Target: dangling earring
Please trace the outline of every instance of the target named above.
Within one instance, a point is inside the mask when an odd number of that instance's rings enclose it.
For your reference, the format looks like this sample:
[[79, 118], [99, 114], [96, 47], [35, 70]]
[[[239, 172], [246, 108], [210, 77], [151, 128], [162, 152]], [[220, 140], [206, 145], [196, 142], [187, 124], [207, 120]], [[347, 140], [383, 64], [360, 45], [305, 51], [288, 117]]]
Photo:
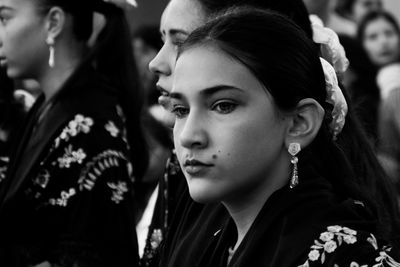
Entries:
[[49, 54], [49, 59], [48, 63], [51, 68], [53, 68], [55, 65], [55, 52], [54, 43], [55, 43], [53, 38], [49, 36], [46, 40], [46, 42], [49, 47], [49, 51], [50, 55]]
[[296, 155], [300, 152], [301, 148], [300, 144], [298, 143], [290, 143], [288, 149], [289, 154], [292, 156], [291, 161], [291, 162], [293, 165], [292, 176], [290, 180], [290, 188], [293, 188], [298, 185], [299, 181], [298, 180], [298, 167], [297, 169], [298, 158]]

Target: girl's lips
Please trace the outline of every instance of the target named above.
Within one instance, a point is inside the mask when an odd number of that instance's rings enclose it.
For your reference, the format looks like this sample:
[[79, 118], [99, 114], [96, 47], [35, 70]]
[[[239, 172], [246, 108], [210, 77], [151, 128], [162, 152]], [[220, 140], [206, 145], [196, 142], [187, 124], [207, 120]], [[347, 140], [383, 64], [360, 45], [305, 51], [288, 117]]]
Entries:
[[205, 174], [210, 168], [214, 166], [213, 164], [207, 164], [197, 160], [193, 159], [189, 159], [185, 161], [183, 167], [186, 173], [187, 173], [192, 176], [197, 176]]

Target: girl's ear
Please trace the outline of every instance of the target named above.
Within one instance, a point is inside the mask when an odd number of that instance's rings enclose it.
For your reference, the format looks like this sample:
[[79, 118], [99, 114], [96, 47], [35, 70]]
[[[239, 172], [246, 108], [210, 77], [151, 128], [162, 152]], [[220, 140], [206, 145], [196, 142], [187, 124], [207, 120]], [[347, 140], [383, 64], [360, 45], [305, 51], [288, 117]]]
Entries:
[[66, 22], [66, 14], [62, 8], [55, 6], [50, 9], [46, 17], [47, 23], [46, 21], [47, 38], [49, 38], [55, 40], [59, 37], [63, 30], [65, 26]]
[[300, 101], [297, 105], [295, 110], [292, 114], [290, 124], [287, 130], [285, 141], [286, 148], [291, 143], [299, 143], [302, 148], [306, 147], [313, 141], [317, 134], [321, 126], [324, 116], [325, 112], [321, 105], [314, 99], [311, 98], [307, 98]]

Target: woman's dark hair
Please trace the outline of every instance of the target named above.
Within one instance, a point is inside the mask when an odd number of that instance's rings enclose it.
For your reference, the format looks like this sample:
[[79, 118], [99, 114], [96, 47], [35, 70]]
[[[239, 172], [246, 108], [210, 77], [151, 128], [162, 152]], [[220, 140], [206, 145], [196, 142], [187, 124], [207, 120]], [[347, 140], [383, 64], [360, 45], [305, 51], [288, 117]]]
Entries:
[[257, 8], [266, 9], [270, 9], [280, 13], [290, 18], [305, 31], [310, 38], [312, 37], [312, 31], [308, 13], [307, 9], [302, 0], [197, 0], [201, 5], [207, 14], [211, 16], [215, 15], [226, 9], [236, 5], [245, 5], [252, 6]]
[[333, 140], [330, 128], [332, 106], [325, 101], [326, 97], [325, 80], [317, 49], [313, 41], [304, 34], [298, 26], [283, 16], [271, 11], [264, 11], [248, 7], [241, 7], [232, 9], [193, 32], [179, 50], [178, 57], [187, 50], [197, 46], [209, 45], [217, 47], [228, 55], [248, 68], [264, 85], [272, 96], [279, 109], [283, 111], [290, 111], [294, 110], [299, 101], [305, 98], [313, 98], [325, 109], [326, 115], [321, 127], [314, 141], [302, 151], [299, 164], [299, 175], [311, 165], [321, 176], [329, 180], [336, 192], [340, 195], [363, 201], [375, 214], [380, 226], [377, 234], [386, 238], [393, 238], [399, 227], [397, 220], [398, 216], [398, 208], [394, 198], [394, 194], [389, 185], [383, 170], [379, 164], [371, 146], [353, 114], [350, 105], [345, 125], [337, 140]]
[[139, 39], [143, 40], [144, 43], [152, 48], [156, 49], [157, 51], [161, 49], [163, 44], [161, 39], [161, 35], [159, 29], [159, 27], [154, 25], [144, 25], [139, 27], [133, 32], [132, 36], [132, 40]]
[[97, 72], [111, 84], [119, 90], [119, 100], [126, 118], [126, 122], [128, 141], [131, 147], [131, 159], [134, 164], [134, 173], [137, 177], [141, 177], [144, 173], [147, 167], [148, 157], [148, 153], [142, 127], [140, 121], [142, 106], [142, 90], [139, 84], [137, 71], [132, 52], [130, 37], [130, 30], [122, 9], [111, 3], [101, 0], [86, 0], [82, 1], [74, 0], [37, 0], [39, 5], [39, 10], [45, 13], [53, 6], [58, 6], [72, 16], [73, 32], [77, 40], [87, 42], [91, 36], [93, 29], [93, 15], [95, 11], [104, 15], [106, 22], [103, 28], [99, 34], [94, 45], [90, 50], [86, 57], [70, 79], [70, 80], [79, 75], [81, 71], [89, 66], [93, 66]]
[[376, 20], [379, 19], [383, 19], [385, 20], [392, 25], [398, 35], [400, 36], [400, 27], [397, 21], [394, 16], [390, 13], [382, 10], [383, 11], [372, 11], [365, 16], [360, 22], [358, 26], [357, 33], [357, 39], [362, 43], [365, 36], [365, 32], [366, 28], [371, 22]]
[[6, 140], [0, 140], [0, 157], [9, 156], [12, 146], [11, 141], [15, 141], [17, 140], [12, 140], [13, 134], [18, 129], [26, 114], [25, 108], [22, 102], [18, 101], [14, 96], [14, 81], [7, 76], [5, 68], [0, 68], [0, 131], [3, 131], [7, 133], [7, 137]]

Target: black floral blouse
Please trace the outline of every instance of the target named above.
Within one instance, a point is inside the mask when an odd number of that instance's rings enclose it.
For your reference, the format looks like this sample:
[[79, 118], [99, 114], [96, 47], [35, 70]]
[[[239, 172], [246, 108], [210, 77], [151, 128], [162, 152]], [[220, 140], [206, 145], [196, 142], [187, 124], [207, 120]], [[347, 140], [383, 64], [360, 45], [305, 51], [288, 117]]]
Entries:
[[344, 197], [334, 191], [331, 185], [323, 178], [316, 176], [305, 177], [307, 173], [301, 172], [302, 179], [300, 184], [292, 190], [288, 186], [280, 189], [273, 194], [264, 205], [238, 248], [232, 249], [235, 245], [237, 237], [237, 232], [235, 224], [222, 204], [208, 204], [204, 205], [194, 202], [186, 191], [177, 208], [179, 216], [173, 218], [170, 228], [162, 247], [159, 266], [170, 267], [243, 267], [251, 266], [258, 267], [304, 267], [308, 266], [343, 267], [400, 267], [400, 249], [387, 241], [379, 239], [376, 232], [376, 224], [375, 219], [367, 205], [360, 201]]
[[25, 131], [22, 135], [20, 144], [9, 166], [8, 176], [0, 185], [0, 231], [2, 238], [0, 242], [0, 266], [29, 266], [47, 261], [56, 266], [138, 266], [138, 258], [132, 190], [134, 180], [133, 167], [129, 159], [130, 148], [127, 141], [123, 115], [114, 90], [89, 70], [73, 84], [67, 85], [51, 103], [45, 116], [40, 120], [40, 110], [44, 110], [40, 98], [31, 112]]

